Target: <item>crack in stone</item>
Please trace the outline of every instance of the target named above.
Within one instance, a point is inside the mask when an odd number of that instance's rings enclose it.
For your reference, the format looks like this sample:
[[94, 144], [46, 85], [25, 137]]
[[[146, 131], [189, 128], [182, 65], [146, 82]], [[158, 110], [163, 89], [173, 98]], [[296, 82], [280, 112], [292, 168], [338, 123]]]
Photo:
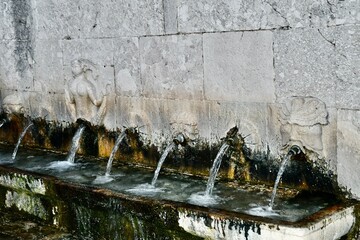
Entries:
[[318, 29], [319, 34], [321, 35], [323, 39], [330, 43], [333, 47], [337, 47], [336, 46], [335, 42], [328, 39], [321, 33], [320, 29]]
[[268, 1], [264, 1], [264, 3], [268, 4], [272, 9], [274, 12], [275, 12], [282, 18], [286, 21], [286, 26], [283, 26], [283, 28], [287, 28], [285, 27], [289, 28], [290, 26], [290, 24], [286, 17], [277, 9], [270, 3]]

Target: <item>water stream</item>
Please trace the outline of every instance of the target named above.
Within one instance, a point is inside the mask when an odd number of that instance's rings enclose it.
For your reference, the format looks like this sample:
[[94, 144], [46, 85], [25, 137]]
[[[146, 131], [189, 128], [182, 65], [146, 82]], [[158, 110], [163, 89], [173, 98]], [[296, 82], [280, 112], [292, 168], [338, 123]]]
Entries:
[[205, 191], [205, 195], [211, 195], [214, 187], [216, 177], [218, 172], [221, 165], [222, 159], [224, 155], [229, 147], [230, 146], [226, 143], [224, 143], [221, 147], [213, 163], [212, 167], [210, 171], [209, 180], [208, 178], [207, 186]]
[[221, 197], [217, 196], [218, 195], [213, 195], [213, 191], [216, 178], [217, 175], [224, 155], [230, 146], [226, 143], [224, 143], [219, 150], [211, 168], [205, 192], [200, 192], [194, 193], [189, 197], [189, 201], [194, 204], [207, 206], [214, 205], [218, 204], [222, 200]]
[[72, 140], [72, 145], [68, 155], [66, 159], [66, 161], [73, 164], [75, 161], [75, 156], [80, 144], [80, 140], [84, 130], [86, 126], [85, 125], [81, 125], [76, 132]]
[[155, 186], [156, 182], [160, 172], [162, 166], [169, 152], [175, 147], [175, 143], [173, 142], [167, 146], [162, 155], [157, 165], [157, 167], [154, 174], [151, 184], [154, 188]]
[[0, 122], [0, 128], [6, 123], [7, 119], [5, 118], [6, 119], [2, 119]]
[[[115, 180], [110, 176], [111, 174], [111, 172], [113, 160], [116, 153], [121, 143], [125, 137], [126, 135], [126, 131], [123, 131], [118, 137], [113, 148], [108, 160], [105, 174], [100, 176], [97, 176], [93, 183], [96, 184], [103, 184]], [[117, 176], [122, 176], [122, 174], [118, 174]]]
[[109, 176], [111, 172], [112, 164], [114, 157], [120, 145], [120, 144], [125, 137], [126, 135], [126, 131], [123, 131], [118, 137], [115, 143], [114, 148], [113, 148], [109, 158], [108, 161], [105, 174], [107, 176]]
[[272, 210], [274, 205], [274, 201], [275, 199], [278, 186], [279, 183], [286, 167], [286, 165], [288, 161], [291, 157], [291, 155], [289, 154], [287, 154], [282, 161], [276, 178], [273, 189], [271, 199], [269, 206], [269, 209]]
[[25, 135], [27, 131], [33, 124], [34, 123], [29, 123], [27, 127], [25, 128], [24, 129], [20, 135], [17, 143], [12, 155], [12, 161], [14, 161], [16, 157], [17, 152], [22, 140]]

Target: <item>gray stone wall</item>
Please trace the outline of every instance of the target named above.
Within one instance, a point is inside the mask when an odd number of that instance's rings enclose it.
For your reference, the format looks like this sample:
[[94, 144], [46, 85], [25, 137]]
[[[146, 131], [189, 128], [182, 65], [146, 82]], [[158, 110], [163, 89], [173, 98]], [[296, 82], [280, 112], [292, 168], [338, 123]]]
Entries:
[[98, 65], [98, 86], [108, 86], [108, 103], [103, 123], [108, 130], [120, 129], [124, 126], [140, 126], [146, 141], [160, 145], [169, 140], [174, 132], [185, 132], [191, 139], [210, 143], [219, 141], [231, 127], [237, 124], [248, 146], [255, 152], [269, 152], [274, 156], [278, 156], [284, 144], [301, 144], [312, 160], [320, 163], [338, 175], [339, 183], [360, 199], [360, 177], [356, 177], [360, 169], [359, 119], [360, 97], [359, 71], [360, 61], [360, 0], [279, 1], [187, 0], [118, 0], [80, 0], [76, 1], [34, 0], [5, 0], [0, 3], [0, 80], [1, 99], [13, 94], [20, 96], [27, 113], [32, 117], [39, 117], [65, 124], [72, 121], [65, 102], [65, 88], [72, 78], [70, 62], [77, 59], [86, 59]]

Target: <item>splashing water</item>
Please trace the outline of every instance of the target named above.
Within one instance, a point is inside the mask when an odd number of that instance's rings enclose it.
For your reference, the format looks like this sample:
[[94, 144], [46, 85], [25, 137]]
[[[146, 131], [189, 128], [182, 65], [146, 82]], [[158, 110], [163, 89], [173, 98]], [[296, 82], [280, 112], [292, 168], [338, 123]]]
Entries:
[[75, 156], [77, 151], [79, 147], [81, 137], [83, 132], [85, 128], [84, 124], [83, 126], [82, 124], [76, 132], [72, 140], [72, 145], [68, 155], [66, 161], [70, 163], [74, 163], [75, 160]]
[[19, 138], [13, 153], [12, 156], [12, 161], [14, 161], [19, 147], [21, 142], [27, 131], [33, 124], [34, 123], [29, 123], [29, 124], [23, 131], [19, 137]]
[[113, 149], [108, 160], [105, 176], [110, 176], [112, 165], [112, 164], [115, 154], [117, 151], [120, 145], [120, 144], [125, 137], [126, 135], [126, 131], [123, 131], [118, 137], [116, 141]]
[[276, 196], [277, 188], [282, 176], [284, 171], [286, 167], [286, 165], [291, 156], [291, 155], [287, 154], [281, 163], [281, 165], [276, 178], [272, 193], [271, 200], [269, 205], [269, 209], [272, 210], [274, 203], [275, 198]]
[[162, 166], [169, 152], [175, 147], [175, 143], [172, 142], [172, 143], [167, 146], [162, 155], [159, 161], [155, 172], [151, 183], [152, 186], [155, 186], [156, 182]]
[[214, 162], [210, 171], [210, 175], [208, 180], [206, 189], [205, 194], [206, 195], [211, 195], [214, 187], [216, 177], [220, 167], [222, 159], [229, 146], [227, 143], [224, 143], [221, 147], [214, 161]]

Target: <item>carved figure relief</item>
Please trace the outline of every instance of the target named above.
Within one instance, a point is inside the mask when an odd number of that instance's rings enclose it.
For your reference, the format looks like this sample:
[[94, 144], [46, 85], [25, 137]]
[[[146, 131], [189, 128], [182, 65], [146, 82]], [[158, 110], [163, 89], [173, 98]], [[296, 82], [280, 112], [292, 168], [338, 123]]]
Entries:
[[298, 146], [315, 152], [322, 156], [323, 145], [322, 138], [322, 127], [328, 124], [328, 113], [325, 104], [319, 99], [312, 97], [292, 97], [281, 104], [279, 114], [279, 119], [281, 123], [280, 130], [283, 144], [285, 149], [294, 145], [298, 145]]
[[103, 121], [106, 111], [107, 94], [105, 92], [105, 88], [100, 86], [97, 81], [99, 76], [97, 72], [97, 66], [89, 60], [83, 59], [79, 59], [71, 62], [71, 66], [73, 78], [69, 81], [65, 90], [66, 104], [71, 115], [73, 120], [75, 121], [80, 118], [80, 119], [84, 119], [96, 125], [100, 125]]
[[[11, 94], [13, 95], [9, 95], [4, 98], [2, 104], [3, 110], [7, 115], [16, 114], [24, 114], [25, 110], [22, 97], [16, 94]], [[8, 117], [10, 117], [9, 115]]]

